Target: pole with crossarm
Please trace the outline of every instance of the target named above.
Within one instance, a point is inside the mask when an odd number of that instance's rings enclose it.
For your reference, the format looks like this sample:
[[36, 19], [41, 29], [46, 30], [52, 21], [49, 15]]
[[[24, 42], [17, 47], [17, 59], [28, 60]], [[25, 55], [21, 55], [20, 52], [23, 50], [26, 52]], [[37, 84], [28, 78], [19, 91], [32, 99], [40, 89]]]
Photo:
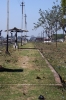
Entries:
[[[20, 6], [22, 6], [22, 27], [21, 27], [23, 30], [23, 7], [25, 6], [23, 0]], [[21, 47], [22, 45], [22, 31], [21, 33]]]

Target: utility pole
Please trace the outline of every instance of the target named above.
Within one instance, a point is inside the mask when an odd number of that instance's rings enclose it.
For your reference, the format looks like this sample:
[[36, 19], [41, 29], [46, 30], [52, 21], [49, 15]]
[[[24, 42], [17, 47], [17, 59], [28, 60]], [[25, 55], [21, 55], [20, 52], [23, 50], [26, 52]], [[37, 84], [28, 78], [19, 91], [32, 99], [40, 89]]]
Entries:
[[[27, 28], [27, 24], [26, 19], [27, 15], [25, 14], [24, 18], [25, 16], [25, 31]], [[27, 31], [25, 35], [24, 33], [24, 43], [26, 40]]]
[[[20, 6], [22, 6], [22, 24], [21, 28], [23, 29], [23, 7], [25, 6], [23, 0]], [[21, 34], [21, 47], [22, 45], [22, 32]]]
[[8, 50], [8, 39], [9, 27], [9, 0], [7, 0], [7, 39], [6, 50], [7, 55], [9, 53]]
[[27, 18], [26, 13], [24, 17], [25, 17], [25, 30], [27, 27], [26, 16]]
[[25, 30], [27, 30], [27, 23], [26, 19], [27, 15], [25, 14], [24, 18], [25, 16]]

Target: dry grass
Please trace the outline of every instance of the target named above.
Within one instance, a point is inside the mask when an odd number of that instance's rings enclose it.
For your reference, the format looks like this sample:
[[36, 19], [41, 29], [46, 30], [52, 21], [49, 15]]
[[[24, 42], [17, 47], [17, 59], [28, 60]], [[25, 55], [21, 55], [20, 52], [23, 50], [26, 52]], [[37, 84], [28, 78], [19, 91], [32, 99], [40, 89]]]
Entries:
[[[45, 95], [46, 100], [61, 100], [66, 98], [66, 93], [64, 89], [62, 87], [53, 85], [51, 85], [56, 83], [53, 75], [51, 71], [48, 67], [46, 63], [37, 50], [28, 49], [28, 50], [21, 49], [17, 50], [15, 50], [11, 47], [9, 47], [9, 49], [10, 55], [6, 55], [5, 53], [5, 49], [2, 48], [2, 52], [0, 54], [0, 66], [1, 64], [4, 68], [13, 69], [16, 71], [14, 72], [15, 71], [7, 72], [9, 71], [1, 72], [0, 73], [0, 99], [3, 100], [22, 100], [20, 99], [25, 100], [34, 100], [38, 99], [38, 97], [41, 93], [44, 97]], [[24, 46], [27, 47], [33, 47], [35, 46], [31, 43], [28, 43]], [[20, 71], [17, 69], [23, 69], [23, 71], [18, 72]], [[38, 76], [39, 78], [39, 79], [37, 78]]]

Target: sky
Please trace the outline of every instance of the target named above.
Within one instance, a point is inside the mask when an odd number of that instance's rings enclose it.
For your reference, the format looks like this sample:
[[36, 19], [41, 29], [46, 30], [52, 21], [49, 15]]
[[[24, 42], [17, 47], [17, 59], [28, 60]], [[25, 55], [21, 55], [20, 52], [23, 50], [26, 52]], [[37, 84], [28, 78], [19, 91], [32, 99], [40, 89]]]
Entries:
[[[14, 27], [21, 28], [22, 26], [21, 27], [22, 23], [22, 7], [20, 6], [22, 1], [24, 2], [25, 6], [24, 5], [23, 18], [23, 29], [25, 29], [25, 17], [24, 16], [26, 13], [27, 17], [26, 19], [27, 23], [27, 30], [30, 32], [24, 33], [22, 34], [27, 34], [28, 36], [32, 36], [32, 35], [36, 36], [40, 35], [40, 34], [43, 30], [43, 28], [41, 27], [36, 30], [31, 30], [34, 29], [34, 24], [32, 23], [37, 23], [38, 19], [39, 17], [40, 19], [39, 10], [39, 9], [46, 10], [48, 10], [48, 8], [51, 9], [54, 1], [55, 3], [57, 0], [9, 0], [9, 29], [13, 28]], [[4, 32], [7, 28], [7, 0], [0, 0], [0, 30], [4, 30], [2, 32], [2, 36], [6, 37], [7, 33], [5, 32]], [[60, 0], [58, 0], [57, 5], [58, 4], [60, 3]], [[21, 34], [22, 33], [18, 33], [19, 37]], [[9, 34], [10, 36], [10, 33]]]

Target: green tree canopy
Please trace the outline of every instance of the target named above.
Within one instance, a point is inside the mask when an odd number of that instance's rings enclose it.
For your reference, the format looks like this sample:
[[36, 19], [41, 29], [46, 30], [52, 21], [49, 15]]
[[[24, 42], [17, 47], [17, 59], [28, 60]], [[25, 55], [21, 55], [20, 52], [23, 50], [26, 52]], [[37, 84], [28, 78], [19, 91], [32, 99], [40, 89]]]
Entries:
[[61, 4], [64, 16], [66, 13], [66, 0], [61, 0]]

